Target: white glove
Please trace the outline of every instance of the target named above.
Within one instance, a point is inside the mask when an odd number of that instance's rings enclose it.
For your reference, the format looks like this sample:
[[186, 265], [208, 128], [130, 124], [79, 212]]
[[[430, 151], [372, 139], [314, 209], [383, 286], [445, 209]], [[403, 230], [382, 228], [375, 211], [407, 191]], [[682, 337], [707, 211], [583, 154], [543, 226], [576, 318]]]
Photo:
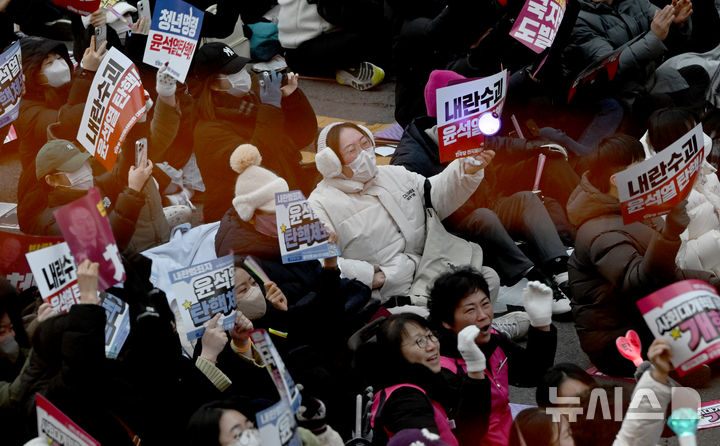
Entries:
[[164, 64], [158, 71], [156, 77], [156, 90], [159, 96], [173, 96], [176, 91], [176, 80], [171, 75], [167, 73], [167, 64]]
[[528, 283], [527, 287], [523, 291], [522, 298], [526, 313], [528, 314], [532, 327], [538, 327], [547, 326], [551, 324], [552, 320], [552, 314], [553, 292], [551, 288], [541, 282], [533, 281]]
[[457, 347], [459, 351], [466, 363], [467, 372], [483, 372], [486, 368], [486, 357], [477, 345], [475, 341], [481, 330], [475, 325], [470, 325], [459, 331], [458, 336]]

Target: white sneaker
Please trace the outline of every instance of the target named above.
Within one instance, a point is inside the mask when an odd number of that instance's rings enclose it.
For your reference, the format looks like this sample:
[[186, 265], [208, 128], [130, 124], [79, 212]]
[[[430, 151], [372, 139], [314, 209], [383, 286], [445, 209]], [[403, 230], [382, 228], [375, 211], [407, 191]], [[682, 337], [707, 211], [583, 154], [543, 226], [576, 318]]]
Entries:
[[383, 69], [369, 62], [362, 62], [359, 67], [347, 70], [336, 70], [336, 80], [339, 84], [348, 85], [358, 90], [363, 91], [371, 88], [379, 84], [384, 79], [385, 73]]
[[527, 334], [530, 326], [530, 319], [526, 312], [522, 311], [515, 311], [504, 315], [494, 319], [491, 326], [497, 331], [505, 334], [512, 340], [516, 340], [524, 338]]
[[280, 72], [288, 67], [286, 60], [280, 55], [276, 55], [268, 61], [264, 62], [257, 63], [252, 66], [252, 70], [259, 73], [266, 71], [270, 72], [275, 71]]

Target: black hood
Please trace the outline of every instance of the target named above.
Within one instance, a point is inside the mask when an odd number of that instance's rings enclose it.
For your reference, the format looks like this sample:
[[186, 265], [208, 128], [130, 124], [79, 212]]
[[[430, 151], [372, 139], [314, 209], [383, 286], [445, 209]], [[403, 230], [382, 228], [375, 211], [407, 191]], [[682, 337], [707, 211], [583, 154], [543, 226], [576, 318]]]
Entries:
[[39, 96], [43, 88], [34, 81], [41, 70], [42, 63], [47, 56], [51, 53], [56, 53], [66, 61], [72, 74], [73, 70], [73, 66], [67, 49], [63, 43], [59, 41], [41, 37], [27, 36], [20, 39], [22, 58], [22, 66], [26, 81], [26, 90], [28, 95], [33, 96]]

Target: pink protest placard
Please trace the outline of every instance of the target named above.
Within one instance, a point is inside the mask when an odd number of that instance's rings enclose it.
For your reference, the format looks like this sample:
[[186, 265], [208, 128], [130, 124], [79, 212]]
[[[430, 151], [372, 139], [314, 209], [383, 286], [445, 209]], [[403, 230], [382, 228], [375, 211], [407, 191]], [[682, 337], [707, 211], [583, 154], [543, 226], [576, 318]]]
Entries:
[[680, 202], [688, 196], [698, 173], [701, 169], [705, 154], [709, 148], [704, 148], [704, 140], [701, 123], [696, 127], [656, 155], [615, 175], [623, 219], [626, 224], [667, 214]]
[[54, 214], [61, 231], [69, 246], [78, 266], [86, 259], [100, 264], [98, 284], [99, 290], [104, 290], [125, 280], [125, 273], [118, 248], [113, 235], [99, 191], [95, 188], [91, 188], [86, 196], [56, 210]]
[[702, 403], [699, 409], [699, 418], [697, 429], [699, 430], [713, 428], [720, 426], [720, 400], [715, 400], [704, 403]]
[[100, 446], [100, 443], [92, 437], [42, 395], [38, 393], [36, 396], [36, 406], [38, 430], [38, 436], [47, 440], [48, 445], [69, 445], [92, 446]]
[[680, 377], [720, 356], [720, 299], [715, 288], [700, 280], [684, 280], [665, 287], [639, 300], [637, 305], [654, 337], [668, 340], [672, 349], [672, 362]]
[[511, 36], [535, 52], [539, 54], [552, 45], [563, 18], [565, 12], [566, 4], [565, 0], [527, 0], [523, 8], [517, 18], [510, 32]]
[[24, 254], [54, 245], [63, 241], [62, 237], [40, 236], [36, 236], [0, 231], [0, 274], [20, 291], [27, 289], [37, 284], [34, 276]]

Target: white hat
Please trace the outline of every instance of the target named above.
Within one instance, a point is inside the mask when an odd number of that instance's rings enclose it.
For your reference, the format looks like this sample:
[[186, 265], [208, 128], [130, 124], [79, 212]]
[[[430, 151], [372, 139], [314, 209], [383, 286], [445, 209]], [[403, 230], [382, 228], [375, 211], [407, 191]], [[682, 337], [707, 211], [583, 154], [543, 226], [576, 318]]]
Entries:
[[[315, 159], [316, 169], [322, 174], [324, 178], [332, 178], [340, 175], [342, 170], [342, 164], [334, 150], [327, 146], [327, 136], [330, 130], [334, 127], [341, 124], [347, 124], [347, 122], [335, 122], [323, 128], [318, 137], [317, 152]], [[355, 124], [363, 131], [374, 144], [374, 137], [371, 131], [362, 125]]]
[[288, 191], [289, 187], [285, 180], [268, 170], [260, 166], [262, 158], [257, 148], [250, 144], [242, 144], [235, 149], [230, 158], [230, 164], [233, 170], [238, 173], [235, 188], [235, 197], [232, 202], [234, 207], [240, 218], [244, 221], [249, 221], [258, 209], [265, 212], [275, 213], [275, 193]]

